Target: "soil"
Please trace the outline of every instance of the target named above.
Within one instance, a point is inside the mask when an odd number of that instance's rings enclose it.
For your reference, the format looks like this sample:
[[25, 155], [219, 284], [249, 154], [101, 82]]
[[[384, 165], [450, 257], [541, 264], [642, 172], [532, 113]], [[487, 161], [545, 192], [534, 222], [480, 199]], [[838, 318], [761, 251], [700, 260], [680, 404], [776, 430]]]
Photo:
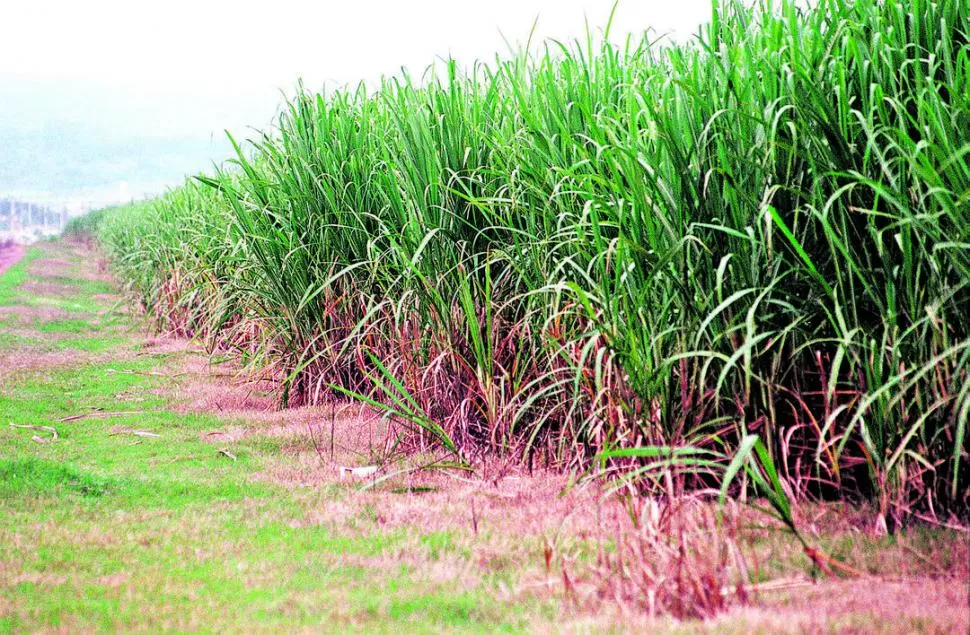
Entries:
[[24, 255], [26, 251], [25, 246], [15, 243], [0, 243], [0, 276], [12, 266], [18, 262]]

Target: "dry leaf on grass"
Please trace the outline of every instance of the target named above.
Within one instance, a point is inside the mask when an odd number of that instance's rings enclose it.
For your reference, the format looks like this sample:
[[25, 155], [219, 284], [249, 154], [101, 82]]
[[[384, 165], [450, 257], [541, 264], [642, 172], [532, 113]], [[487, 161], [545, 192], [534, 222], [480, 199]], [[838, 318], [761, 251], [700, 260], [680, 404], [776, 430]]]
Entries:
[[46, 444], [58, 439], [58, 434], [55, 428], [49, 426], [29, 425], [9, 423], [9, 426], [16, 428], [38, 430], [48, 432], [52, 435], [50, 438], [44, 438], [38, 435], [33, 435], [32, 440], [38, 443]]
[[62, 418], [57, 421], [62, 422], [68, 422], [75, 421], [87, 418], [103, 418], [141, 414], [145, 414], [145, 411], [122, 411], [114, 412], [94, 411], [92, 412], [79, 414]]

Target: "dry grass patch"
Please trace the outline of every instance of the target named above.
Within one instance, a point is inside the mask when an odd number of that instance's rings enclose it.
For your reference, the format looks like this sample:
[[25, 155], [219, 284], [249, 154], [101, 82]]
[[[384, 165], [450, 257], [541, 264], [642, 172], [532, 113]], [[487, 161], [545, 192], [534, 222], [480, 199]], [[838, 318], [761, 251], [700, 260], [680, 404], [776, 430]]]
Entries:
[[264, 382], [257, 378], [253, 379], [242, 373], [237, 365], [230, 363], [214, 366], [201, 348], [185, 338], [161, 337], [149, 341], [143, 348], [147, 353], [184, 353], [181, 363], [171, 376], [179, 379], [174, 396], [184, 412], [205, 412], [227, 416], [246, 416], [275, 411], [275, 405]]
[[22, 284], [18, 288], [18, 292], [22, 295], [50, 298], [60, 298], [73, 297], [77, 295], [77, 288], [71, 285], [43, 281], [32, 278]]
[[18, 305], [11, 305], [9, 306], [0, 306], [0, 318], [8, 316], [13, 316], [21, 323], [27, 323], [37, 320], [42, 322], [46, 322], [73, 317], [76, 315], [59, 308], [47, 305], [36, 305], [32, 306]]
[[873, 579], [828, 581], [816, 584], [804, 584], [790, 590], [758, 594], [756, 605], [735, 608], [707, 623], [707, 631], [740, 633], [755, 632], [788, 633], [970, 633], [970, 612], [966, 582], [921, 577], [902, 580], [883, 580]]
[[[276, 451], [253, 479], [311, 492], [336, 487], [345, 495], [314, 498], [292, 528], [324, 527], [338, 535], [388, 535], [403, 531], [414, 536], [381, 556], [355, 557], [346, 562], [370, 569], [393, 571], [403, 566], [419, 572], [435, 585], [475, 585], [485, 576], [514, 572], [516, 582], [502, 588], [508, 600], [561, 598], [579, 628], [606, 618], [612, 627], [631, 619], [654, 628], [676, 626], [664, 616], [706, 620], [678, 623], [689, 630], [707, 630], [714, 625], [730, 630], [816, 630], [823, 625], [863, 625], [873, 615], [882, 620], [895, 610], [904, 624], [920, 625], [928, 614], [941, 617], [929, 627], [961, 625], [952, 589], [966, 587], [968, 571], [931, 562], [913, 564], [915, 548], [904, 542], [836, 554], [879, 574], [860, 580], [811, 580], [811, 565], [793, 538], [780, 533], [781, 526], [757, 512], [741, 508], [719, 515], [713, 504], [693, 499], [666, 506], [654, 501], [607, 498], [596, 484], [570, 488], [568, 475], [546, 472], [529, 474], [509, 465], [480, 466], [478, 474], [418, 469], [434, 457], [390, 453], [392, 430], [385, 419], [360, 406], [308, 407], [277, 411], [266, 381], [249, 381], [229, 364], [213, 369], [202, 356], [186, 355], [176, 391], [186, 411], [215, 413], [233, 422], [201, 434], [204, 441], [229, 447], [266, 440]], [[872, 539], [872, 512], [838, 505], [802, 505], [797, 516], [807, 535], [833, 543], [860, 544]], [[365, 479], [348, 478], [342, 467], [376, 463], [391, 457], [375, 474]], [[445, 551], [429, 547], [427, 536], [448, 536]], [[951, 588], [949, 593], [926, 599], [924, 589]], [[760, 584], [754, 582], [770, 562], [776, 564]], [[153, 345], [167, 350], [184, 344], [158, 342]], [[893, 578], [906, 571], [914, 576], [902, 582]], [[858, 596], [852, 602], [842, 598], [849, 589]], [[947, 545], [966, 555], [951, 537]]]
[[189, 340], [176, 338], [164, 337], [147, 337], [138, 346], [142, 354], [151, 355], [167, 355], [177, 353], [182, 353], [202, 357], [204, 354], [200, 348]]
[[66, 368], [95, 363], [109, 359], [118, 359], [114, 355], [107, 357], [101, 354], [94, 354], [76, 350], [40, 351], [28, 348], [20, 348], [8, 350], [0, 350], [0, 381], [11, 381], [16, 377], [28, 373], [51, 370], [59, 368]]
[[78, 272], [78, 262], [56, 257], [45, 257], [35, 259], [29, 263], [28, 270], [31, 276], [50, 277], [65, 277], [72, 276]]
[[0, 247], [0, 275], [19, 261], [25, 255], [25, 249], [22, 245], [16, 244], [2, 244]]

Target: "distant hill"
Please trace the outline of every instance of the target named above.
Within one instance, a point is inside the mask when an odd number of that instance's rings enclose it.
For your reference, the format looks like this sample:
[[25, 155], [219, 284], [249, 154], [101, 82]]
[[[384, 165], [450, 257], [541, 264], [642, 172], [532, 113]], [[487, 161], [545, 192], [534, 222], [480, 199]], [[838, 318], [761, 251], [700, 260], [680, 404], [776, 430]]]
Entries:
[[56, 198], [86, 193], [108, 195], [125, 183], [129, 192], [136, 197], [180, 182], [186, 174], [206, 169], [211, 166], [214, 159], [228, 156], [230, 149], [223, 141], [205, 139], [125, 136], [107, 137], [89, 128], [54, 122], [37, 129], [13, 129], [0, 127], [0, 194], [48, 194]]
[[40, 80], [0, 73], [0, 198], [7, 196], [56, 204], [69, 199], [101, 200], [108, 202], [141, 197], [180, 183], [186, 175], [210, 169], [214, 161], [222, 161], [232, 153], [222, 127], [241, 129], [244, 125], [265, 123], [273, 114], [272, 106], [241, 100], [237, 103], [227, 97], [217, 102], [200, 95], [174, 95], [163, 92], [133, 94], [102, 86], [48, 79]]

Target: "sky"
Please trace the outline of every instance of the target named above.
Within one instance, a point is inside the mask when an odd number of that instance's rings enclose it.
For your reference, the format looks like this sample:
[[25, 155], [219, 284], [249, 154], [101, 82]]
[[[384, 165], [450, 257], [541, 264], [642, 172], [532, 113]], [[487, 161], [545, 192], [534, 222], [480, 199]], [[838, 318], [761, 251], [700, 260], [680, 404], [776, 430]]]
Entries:
[[[281, 92], [292, 93], [299, 78], [312, 89], [376, 82], [405, 68], [418, 75], [438, 58], [452, 56], [464, 65], [508, 55], [508, 44], [523, 46], [536, 23], [534, 43], [550, 38], [567, 40], [583, 36], [587, 24], [596, 31], [607, 24], [614, 0], [412, 0], [408, 1], [246, 0], [143, 1], [89, 0], [5, 0], [0, 23], [0, 194], [51, 200], [141, 197], [163, 189], [227, 156], [224, 129], [244, 135], [249, 127], [267, 128], [281, 101]], [[711, 0], [621, 0], [617, 6], [611, 40], [651, 29], [656, 35], [685, 40], [710, 18]]]

